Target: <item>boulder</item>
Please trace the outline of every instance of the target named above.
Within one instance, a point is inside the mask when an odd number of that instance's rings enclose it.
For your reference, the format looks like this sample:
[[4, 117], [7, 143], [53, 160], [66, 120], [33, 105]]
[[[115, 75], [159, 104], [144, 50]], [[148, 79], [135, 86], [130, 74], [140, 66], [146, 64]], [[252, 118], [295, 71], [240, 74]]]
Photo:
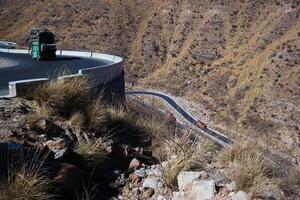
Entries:
[[232, 196], [232, 200], [248, 200], [249, 198], [247, 193], [243, 191], [238, 191], [238, 192], [233, 194]]
[[195, 180], [193, 183], [191, 193], [191, 199], [194, 200], [209, 200], [213, 198], [216, 192], [215, 183], [215, 181], [213, 180]]
[[66, 148], [67, 146], [66, 140], [62, 138], [57, 138], [53, 140], [49, 140], [44, 143], [44, 146], [46, 146], [52, 151], [55, 153], [60, 150]]
[[68, 151], [68, 145], [65, 139], [63, 138], [54, 138], [56, 139], [46, 141], [44, 144], [44, 146], [47, 146], [49, 150], [53, 152], [54, 153], [54, 157], [55, 159], [62, 158]]
[[129, 182], [133, 184], [137, 184], [140, 180], [140, 177], [135, 173], [131, 173], [133, 174], [130, 174], [128, 178]]
[[154, 189], [150, 188], [147, 189], [147, 190], [143, 192], [143, 197], [146, 199], [151, 197], [154, 193]]
[[53, 175], [53, 180], [59, 184], [66, 190], [69, 197], [73, 197], [73, 194], [76, 198], [74, 191], [78, 190], [82, 185], [81, 186], [82, 174], [82, 170], [71, 164], [59, 162], [53, 162], [55, 161], [48, 163], [49, 168]]
[[129, 170], [136, 170], [140, 165], [140, 161], [138, 159], [134, 158], [133, 158], [129, 165]]
[[145, 168], [141, 168], [135, 171], [135, 173], [136, 175], [142, 178], [144, 178], [146, 176], [146, 172]]
[[181, 171], [177, 177], [178, 186], [180, 191], [190, 191], [192, 189], [193, 181], [201, 177], [201, 172], [186, 171], [182, 171], [182, 173]]
[[227, 189], [231, 192], [235, 190], [236, 189], [236, 185], [234, 181], [233, 181], [228, 184], [226, 184]]
[[172, 200], [185, 200], [190, 199], [190, 197], [188, 192], [184, 192], [180, 191], [181, 192], [173, 192], [173, 195]]
[[160, 167], [154, 167], [156, 168], [146, 169], [146, 171], [145, 171], [147, 176], [160, 177], [162, 176], [162, 171]]
[[154, 189], [161, 188], [163, 185], [159, 178], [146, 178], [143, 183], [143, 188], [150, 188]]

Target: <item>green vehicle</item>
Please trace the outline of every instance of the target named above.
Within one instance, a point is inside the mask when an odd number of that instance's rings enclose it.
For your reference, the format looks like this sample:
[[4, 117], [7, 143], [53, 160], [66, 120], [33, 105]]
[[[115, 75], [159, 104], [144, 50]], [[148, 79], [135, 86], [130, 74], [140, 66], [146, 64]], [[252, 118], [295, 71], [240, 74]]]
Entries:
[[52, 59], [56, 58], [56, 50], [55, 39], [54, 34], [49, 31], [48, 29], [42, 28], [40, 28], [30, 29], [29, 34], [30, 34], [27, 40], [30, 46], [32, 58], [38, 60], [45, 60]]

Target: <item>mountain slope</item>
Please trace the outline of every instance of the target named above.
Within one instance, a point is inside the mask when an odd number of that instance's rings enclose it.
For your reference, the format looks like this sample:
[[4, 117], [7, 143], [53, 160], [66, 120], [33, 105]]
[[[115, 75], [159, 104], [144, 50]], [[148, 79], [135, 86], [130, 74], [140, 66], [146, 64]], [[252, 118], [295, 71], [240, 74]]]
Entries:
[[5, 0], [0, 2], [1, 16], [0, 39], [12, 40], [24, 45], [26, 32], [30, 27], [45, 26], [57, 33], [58, 46], [67, 49], [79, 49], [94, 50], [122, 55], [126, 60], [126, 69], [127, 81], [136, 84], [164, 90], [178, 96], [182, 96], [190, 100], [203, 104], [210, 119], [224, 129], [234, 130], [240, 133], [237, 137], [248, 135], [253, 137], [263, 136], [265, 142], [275, 147], [294, 150], [299, 149], [300, 141], [300, 22], [299, 18], [300, 10], [299, 1], [288, 1], [264, 0], [242, 1], [175, 0], [156, 1], [134, 0], [116, 0], [98, 1], [94, 0], [82, 1], [77, 0], [65, 1], [13, 1]]

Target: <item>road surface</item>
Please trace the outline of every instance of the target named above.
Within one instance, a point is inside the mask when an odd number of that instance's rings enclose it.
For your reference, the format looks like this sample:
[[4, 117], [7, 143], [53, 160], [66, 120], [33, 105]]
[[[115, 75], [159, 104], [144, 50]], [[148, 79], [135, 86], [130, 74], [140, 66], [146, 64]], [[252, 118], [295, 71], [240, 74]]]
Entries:
[[60, 72], [65, 69], [72, 73], [78, 73], [79, 69], [89, 68], [104, 65], [110, 64], [113, 62], [97, 59], [80, 57], [70, 56], [57, 56], [56, 60], [44, 61], [40, 61], [32, 60], [30, 54], [22, 54], [6, 53], [0, 52], [0, 96], [8, 95], [8, 82], [11, 81], [30, 79], [39, 78], [45, 78], [52, 77]]
[[[138, 90], [134, 90], [132, 91], [126, 91], [126, 95], [144, 95], [155, 96], [160, 98], [169, 104], [172, 109], [173, 109], [188, 122], [194, 126], [196, 126], [197, 120], [189, 113], [180, 106], [172, 97], [160, 92], [150, 91]], [[225, 146], [229, 145], [233, 143], [233, 141], [224, 135], [215, 130], [211, 128], [208, 127], [203, 130], [202, 130], [206, 135], [220, 144], [220, 145]]]

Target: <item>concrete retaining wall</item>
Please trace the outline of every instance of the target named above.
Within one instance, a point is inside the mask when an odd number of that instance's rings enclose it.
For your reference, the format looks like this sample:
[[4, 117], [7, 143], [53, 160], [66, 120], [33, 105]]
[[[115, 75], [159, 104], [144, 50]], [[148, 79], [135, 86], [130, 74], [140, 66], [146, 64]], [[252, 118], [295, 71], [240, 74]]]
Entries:
[[[55, 53], [58, 55], [75, 56], [84, 57], [88, 57], [94, 59], [100, 59], [105, 60], [111, 62], [111, 64], [90, 68], [80, 69], [77, 73], [70, 75], [73, 76], [82, 75], [86, 75], [93, 83], [97, 89], [97, 91], [103, 90], [104, 95], [107, 99], [124, 100], [125, 98], [125, 89], [123, 65], [123, 59], [117, 56], [105, 54], [91, 52], [69, 51], [59, 50]], [[50, 80], [46, 76], [45, 78], [24, 80], [9, 82], [9, 97], [14, 97], [19, 96], [28, 98], [32, 97], [33, 91], [42, 84]], [[31, 52], [28, 50], [12, 49], [1, 49], [0, 47], [0, 52], [12, 53], [21, 54], [28, 54]]]

